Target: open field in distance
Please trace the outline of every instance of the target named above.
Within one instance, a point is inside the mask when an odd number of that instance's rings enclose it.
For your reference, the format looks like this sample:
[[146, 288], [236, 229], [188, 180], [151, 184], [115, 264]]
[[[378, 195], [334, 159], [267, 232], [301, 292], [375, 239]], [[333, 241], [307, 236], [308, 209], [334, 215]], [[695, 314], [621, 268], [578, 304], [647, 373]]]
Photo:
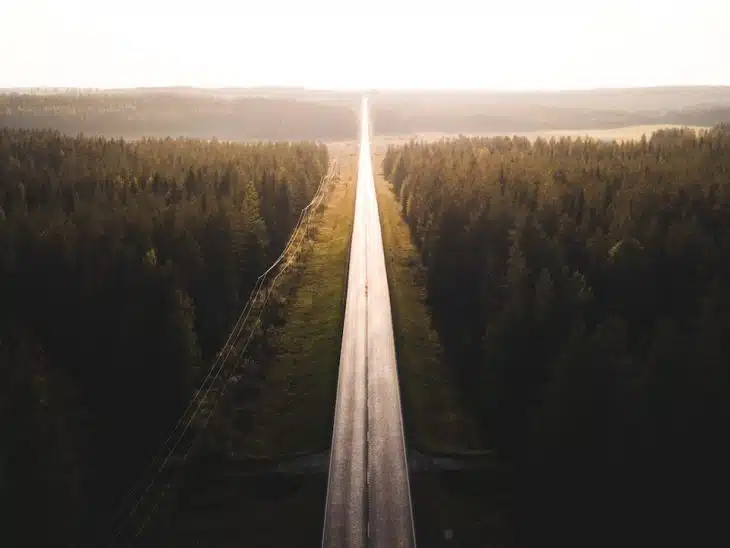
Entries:
[[[664, 125], [659, 124], [655, 125], [640, 125], [617, 128], [603, 129], [598, 128], [585, 130], [559, 130], [503, 132], [461, 133], [451, 133], [429, 132], [388, 136], [376, 135], [373, 139], [373, 149], [377, 154], [392, 145], [402, 145], [412, 140], [430, 142], [434, 142], [443, 139], [454, 139], [460, 136], [469, 137], [483, 137], [516, 136], [526, 137], [533, 141], [539, 137], [547, 139], [565, 137], [589, 137], [593, 139], [622, 141], [639, 140], [644, 134], [648, 139], [656, 130], [672, 128], [686, 128], [698, 131], [707, 130], [710, 126], [694, 126]], [[357, 154], [357, 141], [351, 140], [349, 141], [335, 141], [326, 143], [330, 150], [335, 151], [339, 154]]]

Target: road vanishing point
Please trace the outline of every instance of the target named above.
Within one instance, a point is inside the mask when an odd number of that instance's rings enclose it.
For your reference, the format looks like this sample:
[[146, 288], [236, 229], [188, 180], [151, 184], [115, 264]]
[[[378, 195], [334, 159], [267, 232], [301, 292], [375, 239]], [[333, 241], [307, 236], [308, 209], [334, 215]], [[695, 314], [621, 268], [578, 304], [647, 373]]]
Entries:
[[415, 539], [401, 408], [390, 300], [372, 163], [370, 121], [368, 103], [364, 97], [361, 108], [360, 143], [354, 219], [349, 262], [348, 281], [329, 471], [322, 544], [323, 548], [348, 547], [415, 547]]

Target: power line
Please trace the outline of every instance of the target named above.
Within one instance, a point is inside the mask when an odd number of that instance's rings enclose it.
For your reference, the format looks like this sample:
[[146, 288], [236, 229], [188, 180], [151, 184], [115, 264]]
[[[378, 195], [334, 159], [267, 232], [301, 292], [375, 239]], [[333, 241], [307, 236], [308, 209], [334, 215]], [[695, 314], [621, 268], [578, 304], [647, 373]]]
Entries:
[[[138, 509], [169, 462], [193, 421], [200, 411], [214, 384], [218, 379], [239, 339], [268, 275], [279, 266], [292, 248], [305, 222], [307, 227], [295, 253], [300, 249], [306, 235], [312, 210], [323, 201], [325, 185], [333, 176], [335, 162], [331, 161], [327, 172], [322, 178], [313, 198], [301, 211], [297, 222], [287, 243], [277, 259], [257, 279], [248, 299], [240, 313], [221, 350], [217, 355], [201, 384], [190, 399], [186, 408], [160, 449], [143, 474], [142, 478], [152, 473], [150, 481], [146, 482], [142, 479], [127, 494], [120, 505], [119, 510], [113, 514], [112, 524], [124, 519], [116, 531], [111, 546], [119, 539], [125, 524], [134, 519]], [[237, 361], [242, 357], [251, 341], [271, 292], [273, 286], [292, 261], [291, 256], [282, 269], [275, 277], [269, 290], [264, 294], [264, 298], [253, 326], [251, 334], [242, 348]], [[201, 430], [206, 428], [219, 399], [221, 387]], [[137, 534], [142, 531], [159, 505], [158, 501]], [[124, 510], [133, 498], [137, 500], [127, 515], [123, 519]], [[155, 464], [159, 462], [173, 438], [176, 438], [172, 447], [168, 450], [161, 464], [155, 468]], [[183, 457], [185, 461], [193, 444], [192, 442]], [[188, 417], [189, 412], [195, 406], [193, 413]], [[145, 483], [144, 490], [139, 494]], [[183, 431], [177, 434], [181, 427]]]

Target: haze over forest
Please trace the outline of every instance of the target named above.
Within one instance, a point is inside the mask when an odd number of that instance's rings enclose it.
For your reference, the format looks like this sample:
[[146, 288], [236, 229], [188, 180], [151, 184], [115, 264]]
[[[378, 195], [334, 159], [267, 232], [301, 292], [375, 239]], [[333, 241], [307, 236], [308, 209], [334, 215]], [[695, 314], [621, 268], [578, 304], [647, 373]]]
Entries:
[[[0, 97], [0, 125], [12, 128], [32, 129], [51, 128], [66, 133], [130, 138], [180, 136], [194, 138], [241, 141], [258, 140], [302, 140], [338, 141], [355, 139], [357, 128], [357, 107], [362, 91], [307, 90], [302, 88], [232, 88], [208, 89], [189, 87], [158, 87], [149, 88], [97, 90], [57, 89], [52, 88], [5, 90]], [[697, 86], [563, 91], [559, 92], [493, 92], [485, 91], [365, 90], [372, 98], [375, 135], [404, 136], [429, 132], [479, 134], [566, 130], [585, 131], [648, 125], [710, 126], [730, 121], [730, 87]]]
[[411, 546], [532, 547], [728, 546], [729, 447], [722, 433], [730, 431], [730, 67], [726, 57], [730, 2], [695, 0], [669, 5], [661, 0], [579, 0], [425, 3], [414, 0], [333, 0], [181, 3], [170, 0], [7, 0], [0, 5], [0, 189], [0, 546], [129, 548]]

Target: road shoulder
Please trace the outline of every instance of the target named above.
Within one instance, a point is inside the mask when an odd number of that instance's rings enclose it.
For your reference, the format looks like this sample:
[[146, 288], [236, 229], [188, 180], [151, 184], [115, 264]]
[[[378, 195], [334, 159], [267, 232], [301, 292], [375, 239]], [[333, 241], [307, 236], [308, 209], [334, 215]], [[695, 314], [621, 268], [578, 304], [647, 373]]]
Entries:
[[390, 184], [384, 178], [380, 166], [383, 156], [375, 155], [375, 177], [390, 294], [407, 442], [409, 446], [422, 451], [435, 451], [446, 452], [482, 448], [477, 424], [462, 401], [455, 380], [451, 377], [438, 335], [431, 324], [431, 316], [426, 304], [425, 273], [418, 253], [412, 242], [409, 230], [400, 213], [400, 206]]

